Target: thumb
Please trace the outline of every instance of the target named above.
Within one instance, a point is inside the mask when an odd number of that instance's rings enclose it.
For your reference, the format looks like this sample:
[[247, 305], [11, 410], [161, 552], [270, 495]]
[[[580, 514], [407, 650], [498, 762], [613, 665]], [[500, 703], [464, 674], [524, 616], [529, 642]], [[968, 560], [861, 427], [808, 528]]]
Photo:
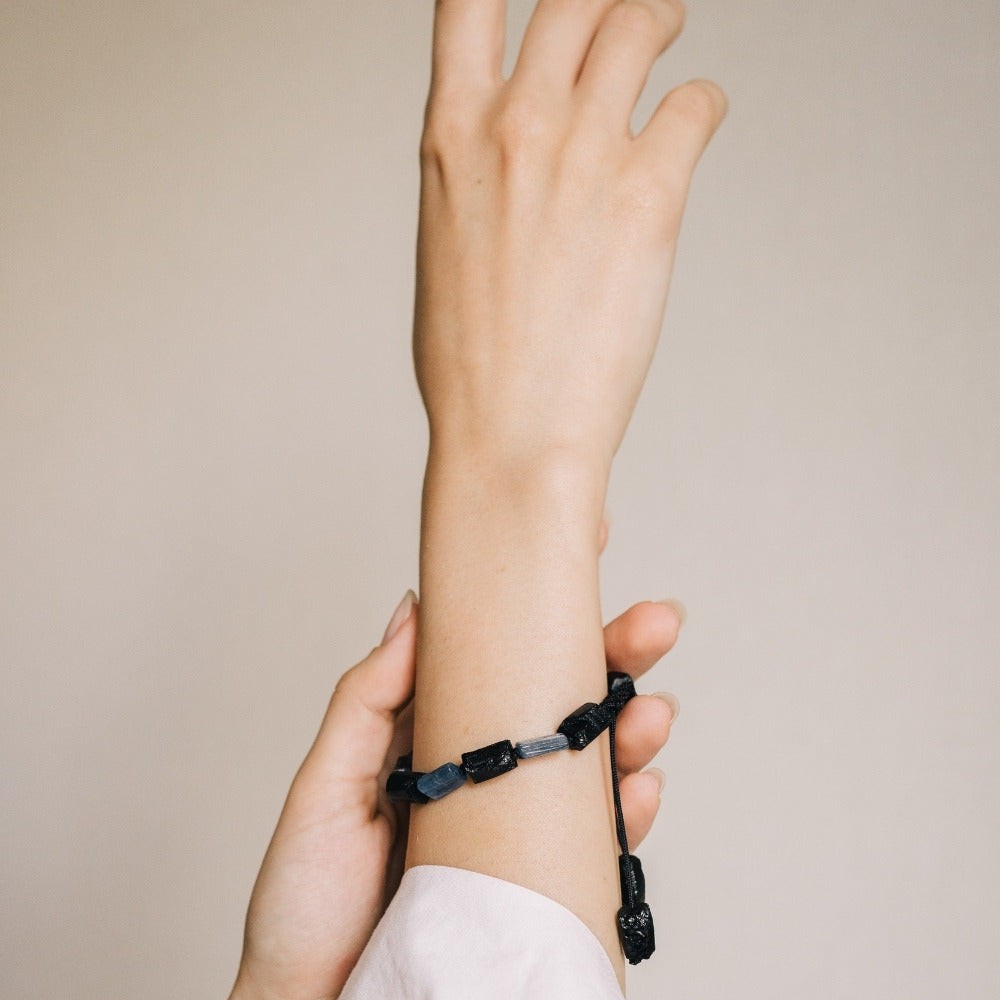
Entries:
[[346, 671], [337, 683], [316, 738], [301, 768], [324, 782], [333, 781], [341, 785], [370, 786], [379, 776], [394, 735], [396, 717], [413, 696], [415, 681], [417, 618], [417, 597], [412, 589], [407, 591], [392, 617], [382, 642], [364, 659]]

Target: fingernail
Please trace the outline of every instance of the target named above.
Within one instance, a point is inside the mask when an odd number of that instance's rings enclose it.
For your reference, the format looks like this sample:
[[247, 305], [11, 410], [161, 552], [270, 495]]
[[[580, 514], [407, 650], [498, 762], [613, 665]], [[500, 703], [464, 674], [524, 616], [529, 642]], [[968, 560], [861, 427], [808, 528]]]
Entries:
[[683, 627], [687, 619], [687, 610], [685, 606], [680, 600], [673, 598], [667, 598], [657, 602], [674, 608], [677, 612], [680, 618], [680, 622]]
[[680, 707], [678, 699], [673, 693], [667, 692], [654, 692], [652, 696], [659, 698], [667, 703], [671, 709], [671, 724], [675, 721], [680, 711]]
[[408, 589], [393, 614], [389, 622], [382, 640], [382, 645], [384, 645], [394, 637], [408, 617], [416, 600], [416, 594], [412, 589]]
[[659, 780], [659, 790], [661, 794], [665, 784], [665, 773], [660, 768], [654, 767], [648, 767], [641, 773], [652, 774]]

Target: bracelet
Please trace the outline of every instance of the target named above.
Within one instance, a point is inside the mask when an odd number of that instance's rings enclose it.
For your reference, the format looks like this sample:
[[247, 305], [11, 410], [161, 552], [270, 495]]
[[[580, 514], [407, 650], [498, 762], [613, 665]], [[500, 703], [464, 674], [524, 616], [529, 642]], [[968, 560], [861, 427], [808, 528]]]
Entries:
[[608, 671], [608, 695], [599, 703], [588, 702], [566, 717], [558, 727], [556, 733], [514, 743], [504, 740], [462, 754], [462, 764], [447, 762], [429, 772], [412, 771], [412, 753], [400, 756], [386, 783], [386, 790], [391, 800], [421, 804], [444, 797], [464, 785], [467, 777], [477, 784], [495, 778], [516, 768], [519, 759], [527, 759], [566, 749], [583, 750], [605, 730], [609, 730], [611, 770], [617, 834], [621, 852], [618, 858], [622, 905], [616, 916], [619, 936], [626, 959], [634, 965], [651, 956], [655, 948], [654, 930], [651, 912], [645, 900], [645, 882], [640, 860], [629, 852], [620, 796], [615, 751], [615, 727], [618, 713], [636, 693], [632, 677], [627, 673]]

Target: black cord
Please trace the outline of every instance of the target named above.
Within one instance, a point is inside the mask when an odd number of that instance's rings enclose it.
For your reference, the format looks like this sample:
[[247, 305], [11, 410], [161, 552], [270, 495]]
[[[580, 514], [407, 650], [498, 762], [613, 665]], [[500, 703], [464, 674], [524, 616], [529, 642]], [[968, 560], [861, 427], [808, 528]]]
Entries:
[[[609, 729], [609, 739], [612, 782], [617, 834], [622, 854], [629, 855], [628, 842], [620, 796], [618, 771], [616, 761], [616, 713], [612, 713]], [[628, 899], [623, 899], [623, 904], [631, 908], [636, 904], [634, 881], [626, 878], [625, 883]]]

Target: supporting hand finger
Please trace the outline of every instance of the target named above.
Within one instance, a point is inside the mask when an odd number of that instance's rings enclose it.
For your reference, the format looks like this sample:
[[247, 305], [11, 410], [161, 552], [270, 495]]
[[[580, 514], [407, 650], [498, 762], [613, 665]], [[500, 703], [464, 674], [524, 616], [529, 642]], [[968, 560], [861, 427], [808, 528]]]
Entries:
[[630, 700], [619, 714], [616, 726], [616, 757], [619, 773], [625, 775], [636, 772], [647, 766], [664, 747], [669, 737], [672, 724], [677, 712], [677, 700], [673, 695], [665, 692], [649, 695], [638, 695]]
[[620, 782], [620, 794], [623, 814], [630, 853], [632, 854], [649, 832], [656, 818], [660, 804], [661, 782], [660, 777], [663, 773], [656, 768], [623, 777]]
[[686, 618], [686, 611], [681, 603], [674, 598], [660, 601], [644, 601], [634, 605], [607, 625], [604, 630], [605, 650], [609, 669], [626, 672], [636, 679], [647, 671], [675, 645], [681, 627]]
[[449, 90], [455, 93], [496, 85], [501, 82], [505, 38], [506, 16], [506, 0], [439, 0], [436, 4], [433, 31], [432, 64], [432, 90]]
[[[376, 797], [375, 779], [381, 774], [387, 753], [395, 737], [397, 717], [414, 695], [416, 656], [416, 600], [412, 591], [408, 591], [395, 614], [383, 642], [364, 659], [346, 672], [338, 682], [313, 745], [301, 767], [297, 781], [315, 780], [325, 785], [336, 782], [343, 790], [354, 789], [360, 801]], [[393, 625], [397, 631], [389, 635]]]

